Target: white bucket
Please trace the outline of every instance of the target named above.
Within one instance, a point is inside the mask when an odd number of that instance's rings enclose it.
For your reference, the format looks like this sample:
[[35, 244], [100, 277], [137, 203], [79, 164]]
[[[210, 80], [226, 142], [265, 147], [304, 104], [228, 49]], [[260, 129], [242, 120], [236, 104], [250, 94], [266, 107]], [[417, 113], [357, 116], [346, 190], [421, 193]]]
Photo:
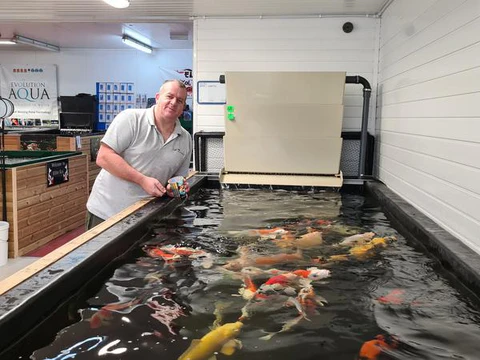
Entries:
[[4, 266], [7, 262], [8, 256], [8, 239], [9, 223], [4, 221], [0, 221], [0, 266]]

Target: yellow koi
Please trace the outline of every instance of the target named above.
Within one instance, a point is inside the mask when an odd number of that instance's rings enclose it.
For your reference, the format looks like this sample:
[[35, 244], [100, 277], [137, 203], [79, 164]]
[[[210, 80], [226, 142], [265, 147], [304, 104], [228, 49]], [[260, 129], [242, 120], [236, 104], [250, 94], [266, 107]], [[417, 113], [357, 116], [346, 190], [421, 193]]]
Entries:
[[234, 323], [228, 323], [217, 328], [211, 331], [199, 340], [193, 340], [190, 346], [177, 360], [209, 360], [215, 352], [220, 352], [226, 355], [232, 355], [237, 348], [241, 348], [241, 342], [234, 338], [239, 334], [243, 324], [242, 322], [238, 321]]

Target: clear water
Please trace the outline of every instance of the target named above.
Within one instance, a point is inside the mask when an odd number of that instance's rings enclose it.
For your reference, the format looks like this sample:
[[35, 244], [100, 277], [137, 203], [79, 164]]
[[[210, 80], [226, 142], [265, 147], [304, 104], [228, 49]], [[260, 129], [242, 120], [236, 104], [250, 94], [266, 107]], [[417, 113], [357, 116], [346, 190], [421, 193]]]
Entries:
[[[323, 231], [323, 244], [302, 251], [302, 260], [269, 266], [288, 271], [315, 266], [327, 266], [312, 261], [349, 251], [334, 245], [353, 233], [373, 232], [378, 236], [395, 236], [398, 240], [364, 258], [329, 263], [330, 277], [312, 283], [316, 294], [326, 299], [329, 303], [313, 312], [286, 331], [277, 334], [269, 340], [258, 339], [268, 332], [280, 331], [284, 323], [298, 316], [297, 308], [272, 302], [259, 305], [246, 321], [238, 337], [244, 346], [230, 357], [217, 353], [217, 359], [358, 359], [362, 345], [383, 334], [391, 346], [385, 346], [380, 354], [371, 353], [369, 359], [480, 359], [479, 303], [476, 297], [466, 290], [431, 257], [396, 232], [374, 200], [359, 195], [332, 193], [299, 193], [259, 190], [233, 191], [203, 189], [189, 199], [168, 218], [153, 220], [144, 241], [118, 267], [95, 294], [87, 294], [88, 301], [71, 310], [78, 313], [80, 320], [59, 331], [52, 343], [34, 352], [32, 359], [176, 359], [189, 347], [192, 340], [200, 338], [209, 332], [215, 320], [223, 324], [237, 321], [247, 301], [238, 294], [243, 282], [236, 272], [226, 271], [222, 266], [238, 258], [237, 247], [246, 246], [250, 252], [250, 258], [295, 250], [278, 247], [273, 239], [263, 239], [249, 234], [247, 230], [279, 227], [294, 230], [298, 236], [308, 231], [307, 227]], [[213, 267], [201, 260], [182, 259], [174, 262], [165, 262], [162, 258], [149, 256], [146, 249], [173, 244], [201, 249], [213, 255]], [[102, 306], [113, 303], [127, 304], [111, 311], [98, 311]], [[316, 220], [331, 220], [331, 227], [319, 226]], [[264, 275], [253, 279], [257, 286], [270, 277]]]

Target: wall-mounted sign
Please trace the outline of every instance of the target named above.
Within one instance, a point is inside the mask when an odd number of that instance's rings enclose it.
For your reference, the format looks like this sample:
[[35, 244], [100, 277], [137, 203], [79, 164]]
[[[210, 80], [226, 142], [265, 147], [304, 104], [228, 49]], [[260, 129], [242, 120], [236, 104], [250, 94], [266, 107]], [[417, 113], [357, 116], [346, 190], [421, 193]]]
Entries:
[[59, 160], [46, 163], [47, 171], [47, 187], [55, 186], [68, 181], [69, 179], [69, 163], [67, 158], [63, 160]]
[[21, 125], [36, 125], [36, 120], [41, 121], [58, 121], [59, 117], [58, 109], [57, 90], [57, 70], [55, 65], [2, 64], [0, 67], [0, 95], [13, 103], [15, 107], [15, 112], [10, 116], [13, 127], [15, 122], [22, 121]]
[[226, 104], [226, 91], [225, 84], [218, 81], [197, 81], [197, 100], [198, 104], [216, 105], [221, 104]]

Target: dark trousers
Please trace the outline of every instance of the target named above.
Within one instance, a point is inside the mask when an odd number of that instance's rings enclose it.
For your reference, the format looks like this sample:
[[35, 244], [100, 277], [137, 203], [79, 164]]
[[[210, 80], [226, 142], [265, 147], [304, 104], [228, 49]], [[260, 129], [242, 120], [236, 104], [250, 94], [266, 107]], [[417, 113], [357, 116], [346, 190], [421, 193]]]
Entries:
[[99, 224], [103, 222], [104, 220], [91, 213], [87, 210], [86, 215], [86, 219], [85, 223], [86, 229], [87, 231]]

